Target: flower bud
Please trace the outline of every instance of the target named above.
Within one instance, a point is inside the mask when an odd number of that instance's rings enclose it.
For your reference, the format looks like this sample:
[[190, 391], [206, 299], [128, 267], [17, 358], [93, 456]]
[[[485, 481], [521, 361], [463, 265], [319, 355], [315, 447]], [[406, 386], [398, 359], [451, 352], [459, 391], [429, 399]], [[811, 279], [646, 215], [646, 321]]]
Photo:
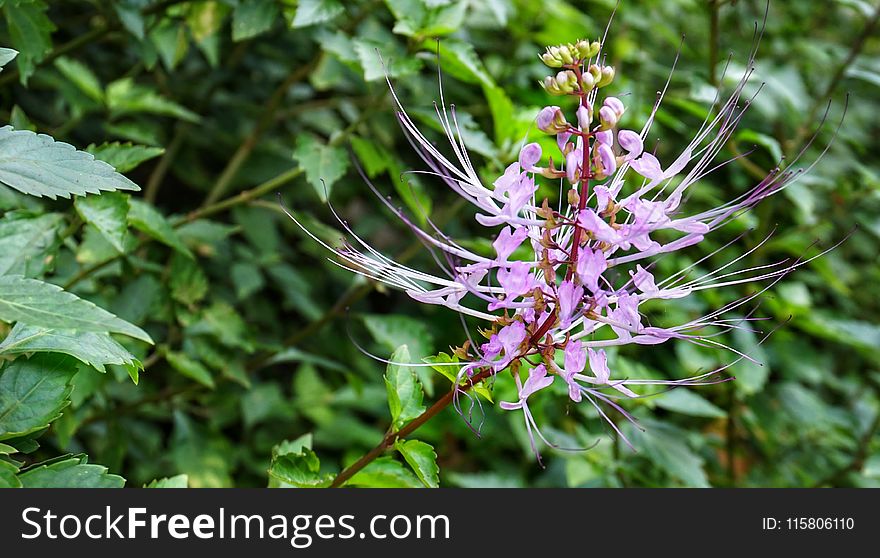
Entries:
[[603, 87], [611, 83], [615, 76], [615, 71], [613, 67], [609, 66], [604, 66], [601, 71], [601, 78], [597, 82], [597, 87]]
[[581, 131], [588, 131], [592, 122], [593, 118], [593, 114], [592, 109], [589, 105], [582, 105], [577, 109], [576, 113], [579, 127], [580, 127]]
[[619, 119], [618, 115], [614, 110], [607, 106], [603, 106], [599, 112], [599, 119], [603, 130], [607, 130], [615, 127]]
[[606, 97], [604, 100], [603, 105], [609, 107], [618, 117], [622, 116], [625, 111], [625, 105], [618, 98], [614, 97]]
[[578, 41], [575, 45], [576, 50], [579, 58], [582, 60], [588, 59], [592, 56], [591, 53], [590, 43], [584, 39]]
[[564, 131], [568, 129], [569, 125], [564, 116], [559, 106], [549, 106], [542, 109], [537, 116], [536, 123], [539, 130], [548, 134], [556, 134]]
[[582, 74], [581, 81], [581, 86], [584, 92], [589, 92], [593, 89], [595, 85], [595, 81], [592, 75], [589, 72]]
[[559, 56], [563, 63], [569, 65], [573, 63], [574, 59], [571, 51], [568, 46], [562, 44], [559, 48]]
[[541, 55], [541, 60], [549, 67], [553, 68], [557, 68], [562, 66], [562, 62], [554, 57], [551, 53], [548, 52]]
[[602, 68], [596, 64], [591, 64], [588, 70], [589, 73], [593, 79], [594, 83], [598, 83], [602, 77]]
[[589, 54], [586, 58], [592, 58], [598, 55], [601, 49], [601, 44], [599, 41], [595, 41], [590, 44], [590, 49]]

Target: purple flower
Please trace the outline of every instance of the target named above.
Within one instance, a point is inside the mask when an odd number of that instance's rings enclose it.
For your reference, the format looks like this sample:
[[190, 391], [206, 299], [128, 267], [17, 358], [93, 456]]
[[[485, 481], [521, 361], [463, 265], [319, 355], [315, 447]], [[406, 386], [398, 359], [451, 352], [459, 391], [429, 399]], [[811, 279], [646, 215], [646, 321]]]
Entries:
[[510, 255], [523, 243], [528, 234], [528, 230], [523, 227], [519, 227], [513, 230], [508, 226], [501, 230], [493, 243], [497, 256], [495, 263], [500, 265], [505, 263]]
[[634, 132], [629, 130], [622, 130], [618, 132], [618, 142], [621, 147], [628, 152], [626, 159], [630, 160], [635, 158], [642, 154], [643, 150], [643, 142], [641, 136]]
[[566, 330], [571, 324], [571, 320], [574, 313], [577, 309], [580, 301], [583, 295], [583, 289], [570, 281], [563, 281], [559, 286], [557, 290], [558, 308], [557, 306], [558, 317], [560, 321], [559, 327]]
[[581, 281], [592, 293], [600, 292], [599, 279], [606, 270], [608, 266], [604, 251], [596, 249], [588, 249], [581, 254], [577, 264], [576, 272]]
[[555, 377], [547, 375], [547, 371], [545, 366], [542, 364], [533, 368], [530, 372], [527, 380], [519, 389], [519, 399], [516, 403], [504, 402], [500, 403], [501, 408], [508, 410], [519, 409], [526, 405], [526, 400], [533, 394], [538, 391], [547, 387], [553, 383]]

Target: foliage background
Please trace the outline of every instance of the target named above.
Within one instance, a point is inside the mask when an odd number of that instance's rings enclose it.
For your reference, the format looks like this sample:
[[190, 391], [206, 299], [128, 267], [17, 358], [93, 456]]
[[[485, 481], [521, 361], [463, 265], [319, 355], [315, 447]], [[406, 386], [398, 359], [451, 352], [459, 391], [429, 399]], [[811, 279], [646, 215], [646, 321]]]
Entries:
[[[358, 352], [350, 337], [384, 357], [405, 342], [414, 362], [465, 340], [458, 318], [440, 308], [427, 308], [340, 270], [280, 212], [276, 192], [330, 241], [340, 236], [325, 199], [382, 251], [430, 266], [406, 231], [372, 197], [351, 161], [356, 159], [380, 189], [416, 215], [424, 210], [458, 239], [481, 250], [490, 247], [470, 213], [436, 182], [401, 171], [420, 167], [396, 124], [376, 48], [381, 51], [401, 99], [424, 126], [436, 130], [432, 102], [437, 100], [437, 36], [446, 102], [455, 103], [479, 171], [490, 182], [517, 154], [539, 108], [550, 101], [536, 83], [546, 72], [536, 55], [545, 45], [601, 35], [615, 1], [431, 0], [4, 1], [0, 44], [21, 52], [0, 74], [0, 117], [17, 129], [32, 129], [98, 154], [142, 187], [142, 192], [102, 194], [109, 208], [96, 220], [83, 199], [36, 199], [0, 185], [0, 273], [22, 274], [59, 285], [145, 329], [157, 344], [116, 337], [142, 365], [137, 385], [128, 378], [138, 363], [107, 360], [106, 372], [68, 359], [70, 391], [62, 385], [51, 398], [70, 403], [48, 429], [5, 442], [4, 461], [22, 469], [65, 454], [83, 454], [136, 487], [172, 475], [193, 487], [267, 486], [271, 456], [286, 452], [282, 440], [310, 440], [325, 472], [337, 471], [378, 443], [389, 425], [383, 366]], [[823, 160], [800, 181], [683, 258], [662, 260], [661, 269], [674, 270], [745, 231], [741, 246], [753, 246], [774, 228], [777, 233], [747, 261], [751, 266], [812, 253], [851, 235], [844, 244], [775, 286], [763, 298], [764, 329], [784, 325], [762, 346], [748, 333], [726, 338], [765, 364], [736, 366], [737, 382], [661, 395], [630, 405], [647, 430], [634, 434], [635, 454], [613, 440], [593, 412], [566, 405], [564, 395], [536, 400], [535, 416], [555, 438], [577, 447], [601, 440], [591, 452], [544, 452], [546, 469], [534, 463], [519, 417], [485, 404], [480, 439], [450, 410], [417, 431], [437, 451], [441, 486], [880, 486], [880, 325], [878, 245], [880, 230], [877, 99], [880, 76], [879, 8], [874, 0], [772, 2], [756, 65], [763, 89], [724, 156], [754, 148], [753, 155], [714, 174], [689, 201], [695, 207], [733, 197], [785, 156], [789, 161], [812, 136], [830, 100], [829, 120], [803, 158], [808, 164], [828, 145], [849, 93], [846, 118]], [[628, 96], [624, 127], [643, 121], [682, 41], [681, 58], [652, 136], [661, 137], [660, 156], [686, 144], [714, 95], [746, 61], [764, 0], [623, 0], [607, 43], [619, 76], [613, 88]], [[680, 342], [621, 351], [614, 359], [616, 368], [673, 377], [724, 362], [727, 356]], [[651, 313], [658, 323], [705, 311], [759, 288], [743, 285], [684, 305], [671, 301]], [[429, 402], [450, 388], [443, 375], [418, 369]], [[0, 346], [1, 375], [27, 361]], [[362, 484], [412, 484], [412, 478], [392, 474]], [[509, 380], [497, 380], [495, 401], [512, 392]], [[734, 66], [722, 74], [728, 51]], [[13, 326], [0, 323], [0, 340]]]

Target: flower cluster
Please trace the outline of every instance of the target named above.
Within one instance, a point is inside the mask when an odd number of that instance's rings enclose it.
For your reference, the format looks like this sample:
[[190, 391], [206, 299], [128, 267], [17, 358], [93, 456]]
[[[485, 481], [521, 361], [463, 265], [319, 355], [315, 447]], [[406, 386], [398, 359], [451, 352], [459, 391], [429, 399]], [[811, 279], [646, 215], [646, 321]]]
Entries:
[[[444, 306], [458, 313], [487, 322], [484, 344], [470, 340], [456, 352], [463, 359], [457, 388], [510, 370], [518, 388], [518, 400], [499, 404], [503, 409], [521, 411], [536, 453], [535, 433], [546, 442], [529, 410], [529, 399], [555, 382], [564, 382], [571, 402], [590, 404], [626, 440], [606, 412], [609, 408], [634, 421], [618, 402], [638, 395], [634, 390], [646, 385], [685, 386], [706, 385], [731, 379], [719, 373], [731, 364], [691, 377], [669, 381], [618, 376], [608, 362], [607, 348], [631, 344], [654, 345], [677, 339], [733, 351], [734, 362], [749, 357], [716, 340], [718, 332], [742, 326], [744, 319], [723, 316], [744, 306], [761, 293], [742, 298], [702, 317], [671, 327], [654, 327], [645, 322], [639, 307], [648, 301], [684, 298], [699, 291], [750, 281], [779, 278], [805, 262], [781, 262], [768, 266], [726, 271], [746, 254], [711, 272], [695, 278], [690, 275], [702, 260], [667, 277], [656, 278], [651, 262], [654, 257], [687, 248], [785, 186], [799, 173], [776, 169], [742, 195], [714, 209], [688, 214], [681, 205], [687, 191], [718, 166], [714, 161], [749, 105], [741, 100], [749, 70], [726, 100], [718, 100], [688, 146], [676, 157], [662, 162], [645, 144], [665, 89], [640, 130], [619, 127], [627, 108], [622, 99], [606, 93], [615, 76], [614, 68], [605, 64], [601, 42], [580, 42], [548, 48], [541, 60], [557, 72], [540, 83], [549, 94], [574, 97], [576, 109], [570, 121], [560, 106], [547, 106], [536, 115], [536, 128], [555, 137], [558, 153], [545, 155], [538, 143], [529, 143], [491, 185], [484, 184], [475, 170], [462, 139], [454, 108], [436, 107], [453, 155], [448, 157], [418, 129], [391, 88], [401, 126], [433, 174], [476, 209], [476, 221], [494, 236], [494, 255], [481, 255], [462, 246], [432, 224], [425, 231], [380, 195], [388, 208], [409, 226], [443, 268], [445, 277], [413, 269], [382, 255], [344, 225], [356, 243], [337, 248], [326, 244], [344, 268], [400, 289], [421, 303]], [[540, 180], [558, 182], [561, 194], [555, 202], [537, 197]], [[594, 339], [603, 327], [611, 333]]]

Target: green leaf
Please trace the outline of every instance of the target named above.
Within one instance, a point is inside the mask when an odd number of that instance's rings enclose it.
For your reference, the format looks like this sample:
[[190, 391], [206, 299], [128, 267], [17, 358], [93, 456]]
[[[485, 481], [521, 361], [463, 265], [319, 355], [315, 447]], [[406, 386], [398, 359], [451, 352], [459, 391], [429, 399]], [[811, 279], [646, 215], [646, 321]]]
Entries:
[[[423, 358], [423, 362], [431, 364], [431, 368], [438, 372], [454, 384], [462, 366], [457, 364], [459, 359], [444, 352], [442, 352], [437, 355]], [[482, 382], [472, 387], [473, 391], [490, 402], [493, 402], [492, 393]], [[462, 378], [459, 385], [466, 385], [468, 382], [467, 378]]]
[[401, 454], [404, 459], [410, 466], [424, 485], [430, 488], [435, 488], [439, 486], [439, 468], [436, 462], [437, 458], [436, 453], [431, 445], [418, 440], [410, 440], [404, 441], [396, 440], [395, 447]]
[[30, 277], [40, 276], [45, 272], [50, 258], [50, 252], [55, 245], [58, 233], [63, 220], [60, 214], [51, 213], [36, 217], [9, 211], [0, 220], [0, 275], [22, 275]]
[[42, 0], [20, 0], [15, 2], [9, 1], [3, 2], [3, 8], [6, 17], [11, 43], [19, 51], [18, 62], [21, 84], [25, 84], [37, 65], [52, 51], [51, 33], [57, 29], [46, 14], [47, 6]]
[[676, 389], [658, 396], [654, 400], [657, 406], [667, 410], [692, 416], [714, 418], [723, 418], [727, 416], [726, 412], [699, 395], [690, 390], [684, 389]]
[[0, 345], [0, 355], [16, 355], [49, 352], [66, 354], [73, 357], [103, 373], [106, 365], [120, 365], [128, 369], [143, 369], [142, 363], [108, 334], [102, 333], [40, 328], [17, 323]]
[[92, 144], [87, 147], [86, 151], [93, 154], [95, 158], [106, 162], [115, 168], [117, 172], [124, 173], [132, 170], [141, 164], [164, 153], [164, 148], [140, 145], [136, 145], [129, 142], [122, 143], [118, 142], [106, 142], [98, 146]]
[[748, 129], [737, 132], [736, 139], [742, 144], [747, 144], [751, 143], [764, 148], [768, 151], [772, 160], [776, 162], [781, 162], [783, 158], [783, 152], [778, 140], [772, 136]]
[[770, 373], [767, 356], [757, 341], [755, 334], [745, 329], [735, 329], [732, 334], [734, 347], [756, 362], [743, 359], [729, 368], [737, 378], [733, 383], [738, 393], [747, 396], [752, 395], [762, 390], [766, 383]]
[[297, 4], [295, 15], [291, 24], [292, 28], [299, 28], [329, 21], [341, 14], [344, 10], [342, 3], [338, 0], [299, 0]]
[[201, 268], [193, 258], [189, 258], [176, 251], [171, 259], [169, 285], [172, 298], [186, 305], [191, 306], [202, 300], [206, 295], [209, 289], [208, 280]]
[[170, 116], [186, 121], [196, 123], [200, 120], [199, 116], [188, 109], [171, 100], [166, 99], [150, 88], [135, 83], [132, 78], [123, 78], [109, 84], [106, 90], [107, 104], [114, 116], [135, 113], [145, 113], [163, 116]]
[[[469, 83], [482, 84], [493, 88], [495, 84], [476, 52], [472, 44], [450, 38], [439, 42], [440, 61], [444, 74], [449, 74], [462, 81]], [[437, 41], [428, 39], [423, 43], [422, 48], [432, 53], [436, 53], [438, 48]]]
[[16, 465], [0, 458], [0, 489], [13, 488], [21, 488], [22, 484], [20, 480], [17, 476], [19, 469]]
[[322, 201], [326, 202], [333, 184], [345, 174], [349, 164], [348, 156], [344, 149], [327, 145], [323, 143], [315, 137], [310, 135], [300, 135], [293, 155], [305, 172], [306, 179], [313, 187]]
[[[433, 353], [434, 338], [425, 322], [408, 316], [396, 315], [364, 315], [363, 319], [366, 327], [376, 341], [386, 347], [389, 351], [393, 351], [403, 344], [407, 345], [413, 362], [419, 362]], [[434, 394], [431, 373], [427, 367], [417, 367], [416, 372], [425, 388], [426, 393], [430, 396]]]
[[375, 460], [353, 476], [346, 482], [344, 486], [358, 486], [370, 488], [420, 488], [424, 485], [414, 474], [399, 462], [390, 457], [382, 457]]
[[220, 488], [233, 486], [230, 472], [236, 465], [236, 453], [226, 438], [192, 420], [180, 411], [174, 411], [174, 428], [170, 444], [172, 461], [176, 470], [188, 476], [190, 486], [194, 488]]
[[65, 57], [61, 57], [56, 60], [54, 64], [61, 74], [72, 83], [81, 91], [90, 98], [99, 103], [104, 103], [104, 92], [101, 83], [92, 71], [82, 63], [76, 60]]
[[398, 55], [394, 52], [388, 52], [390, 45], [377, 40], [357, 39], [354, 43], [354, 48], [364, 72], [364, 80], [371, 81], [384, 79], [386, 75], [396, 78], [403, 77], [417, 73], [422, 66], [421, 60], [405, 55]]
[[[386, 369], [385, 380], [388, 397], [388, 403], [393, 425], [397, 431], [405, 424], [420, 415], [424, 410], [422, 388], [417, 376], [409, 366], [394, 364], [389, 364]], [[410, 355], [406, 345], [402, 345], [392, 355], [390, 359], [393, 362], [409, 362]]]
[[94, 226], [109, 243], [121, 254], [126, 253], [128, 245], [128, 225], [127, 218], [129, 210], [129, 202], [127, 194], [112, 192], [97, 196], [89, 196], [76, 199], [75, 204], [77, 212], [84, 221]]
[[52, 422], [61, 416], [61, 410], [69, 404], [69, 396], [72, 390], [71, 381], [77, 370], [77, 363], [69, 357], [57, 354], [40, 354], [29, 359], [18, 358], [0, 369], [0, 440], [24, 436], [45, 428]]
[[83, 331], [120, 333], [153, 344], [152, 340], [146, 332], [91, 303], [65, 291], [56, 285], [15, 275], [0, 276], [0, 320], [8, 322], [20, 322], [28, 325], [53, 329], [73, 329]]
[[269, 30], [275, 22], [279, 15], [279, 8], [276, 0], [250, 0], [237, 4], [233, 12], [232, 29], [232, 37], [235, 42], [255, 37]]
[[703, 459], [693, 452], [685, 441], [685, 433], [677, 428], [654, 421], [646, 421], [645, 426], [646, 431], [640, 436], [646, 453], [652, 462], [664, 470], [673, 477], [692, 487], [705, 487], [709, 486], [703, 467]]
[[181, 474], [169, 478], [169, 477], [159, 479], [155, 479], [143, 487], [148, 488], [167, 489], [184, 488], [188, 488], [188, 476], [185, 474]]
[[369, 178], [374, 178], [381, 173], [387, 170], [390, 161], [388, 152], [374, 141], [364, 139], [354, 135], [350, 140], [353, 149], [364, 170]]
[[13, 49], [0, 47], [0, 71], [20, 53]]
[[310, 449], [311, 443], [311, 436], [307, 435], [292, 442], [286, 442], [274, 447], [269, 472], [270, 487], [320, 488], [329, 486], [334, 478], [334, 474], [320, 474], [320, 462], [316, 454]]
[[131, 225], [158, 241], [191, 258], [192, 254], [183, 243], [175, 230], [165, 217], [151, 205], [140, 200], [129, 199], [129, 207], [128, 220]]
[[108, 473], [106, 467], [94, 464], [89, 464], [86, 456], [80, 455], [56, 460], [49, 464], [37, 464], [19, 475], [24, 488], [122, 488], [126, 480], [120, 476]]
[[23, 193], [53, 199], [59, 197], [68, 198], [72, 195], [94, 194], [103, 191], [125, 190], [136, 191], [141, 190], [135, 183], [115, 171], [112, 166], [102, 161], [95, 160], [94, 156], [84, 151], [78, 151], [70, 144], [55, 141], [50, 136], [25, 130], [13, 130], [11, 126], [0, 127], [0, 182]]
[[215, 388], [215, 382], [209, 370], [200, 362], [182, 353], [174, 352], [167, 352], [165, 355], [166, 360], [172, 367], [183, 375], [207, 387], [211, 388]]
[[454, 32], [462, 25], [468, 4], [467, 0], [455, 0], [448, 2], [430, 4], [421, 0], [386, 0], [387, 5], [397, 21], [394, 27], [394, 32], [408, 36], [416, 37], [439, 36]]

